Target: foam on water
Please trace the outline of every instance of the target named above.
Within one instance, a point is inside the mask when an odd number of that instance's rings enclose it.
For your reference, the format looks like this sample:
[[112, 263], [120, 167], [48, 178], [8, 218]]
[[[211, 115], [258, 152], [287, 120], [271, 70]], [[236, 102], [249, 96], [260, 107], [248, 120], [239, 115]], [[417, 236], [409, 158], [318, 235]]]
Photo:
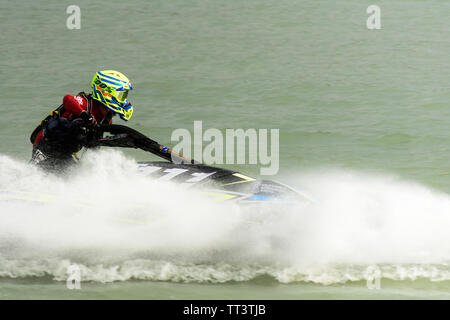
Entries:
[[9, 192], [0, 195], [0, 277], [50, 276], [63, 282], [67, 277], [67, 267], [74, 262], [81, 267], [83, 281], [107, 282], [134, 279], [199, 282], [247, 281], [266, 274], [281, 282], [310, 281], [327, 284], [367, 279], [367, 266], [379, 266], [383, 277], [396, 280], [426, 278], [435, 281], [450, 280], [450, 200], [449, 196], [415, 183], [402, 181], [394, 177], [342, 171], [299, 172], [291, 182], [307, 191], [317, 199], [317, 203], [306, 206], [274, 207], [264, 206], [243, 208], [231, 203], [217, 203], [195, 190], [189, 190], [181, 186], [144, 177], [136, 170], [136, 163], [118, 152], [108, 151], [86, 153], [78, 169], [65, 176], [48, 175], [22, 162], [0, 155], [0, 190]]

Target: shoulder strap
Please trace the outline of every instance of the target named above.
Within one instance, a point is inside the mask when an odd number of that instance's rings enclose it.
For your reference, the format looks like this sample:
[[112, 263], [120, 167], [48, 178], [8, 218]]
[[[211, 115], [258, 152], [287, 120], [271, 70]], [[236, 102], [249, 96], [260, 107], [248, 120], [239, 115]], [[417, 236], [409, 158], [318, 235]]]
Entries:
[[[91, 114], [93, 103], [92, 95], [90, 94], [91, 93], [87, 94], [84, 92], [79, 92], [78, 95], [86, 99], [86, 100], [88, 104], [87, 111], [90, 115]], [[111, 113], [110, 113], [104, 117], [99, 123], [100, 124], [110, 124], [110, 122], [112, 119], [113, 114]]]
[[91, 94], [86, 94], [87, 93], [83, 92], [84, 91], [80, 92], [76, 95], [83, 97], [87, 102], [88, 106], [86, 111], [90, 114], [91, 114], [92, 106], [92, 101]]

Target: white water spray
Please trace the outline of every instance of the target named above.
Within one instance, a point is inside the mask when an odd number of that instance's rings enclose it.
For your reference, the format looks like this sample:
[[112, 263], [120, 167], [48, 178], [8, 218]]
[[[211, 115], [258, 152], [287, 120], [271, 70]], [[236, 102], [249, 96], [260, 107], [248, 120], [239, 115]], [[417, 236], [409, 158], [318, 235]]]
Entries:
[[15, 277], [51, 275], [56, 280], [65, 280], [67, 266], [74, 262], [81, 266], [83, 279], [103, 282], [136, 279], [205, 282], [245, 281], [261, 275], [270, 275], [282, 282], [311, 281], [328, 284], [350, 280], [364, 280], [366, 267], [375, 264], [382, 268], [383, 276], [396, 279], [424, 277], [434, 280], [450, 280], [450, 240], [450, 197], [420, 185], [385, 176], [376, 176], [350, 172], [300, 173], [293, 183], [307, 190], [320, 201], [310, 206], [241, 208], [234, 204], [216, 203], [201, 193], [173, 184], [144, 177], [137, 171], [135, 162], [114, 151], [87, 152], [79, 168], [65, 177], [48, 175], [24, 163], [5, 156], [0, 156], [0, 188], [3, 192], [0, 198], [0, 276]]

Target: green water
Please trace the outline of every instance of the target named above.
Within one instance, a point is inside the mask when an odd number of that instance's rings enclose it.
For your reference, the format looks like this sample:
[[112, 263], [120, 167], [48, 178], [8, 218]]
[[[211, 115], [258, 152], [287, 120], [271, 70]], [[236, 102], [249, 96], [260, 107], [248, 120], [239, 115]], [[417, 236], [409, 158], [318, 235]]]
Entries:
[[[2, 292], [1, 299], [130, 299], [137, 300], [141, 299], [190, 300], [194, 299], [207, 300], [233, 300], [247, 299], [268, 300], [279, 299], [288, 300], [311, 299], [349, 299], [353, 300], [368, 299], [450, 299], [450, 295], [445, 285], [431, 285], [427, 283], [408, 283], [401, 285], [397, 285], [390, 283], [386, 287], [379, 290], [368, 290], [364, 283], [360, 283], [337, 286], [321, 286], [309, 284], [286, 285], [273, 283], [269, 281], [264, 283], [242, 283], [214, 285], [188, 284], [173, 284], [161, 282], [140, 282], [130, 281], [125, 283], [103, 284], [82, 284], [80, 290], [68, 290], [64, 285], [39, 282], [28, 279], [18, 281], [3, 281], [1, 286]], [[41, 291], [45, 288], [45, 294]]]
[[[332, 170], [370, 173], [375, 176], [396, 176], [400, 180], [422, 184], [426, 189], [443, 195], [433, 208], [449, 213], [448, 196], [450, 189], [450, 153], [449, 116], [450, 82], [448, 71], [450, 2], [442, 1], [376, 1], [381, 9], [382, 30], [368, 30], [366, 9], [374, 1], [258, 1], [179, 0], [161, 1], [52, 1], [0, 1], [0, 83], [2, 119], [0, 129], [0, 153], [25, 163], [30, 155], [29, 134], [37, 123], [53, 108], [60, 104], [65, 94], [88, 90], [94, 72], [105, 69], [117, 69], [129, 76], [134, 86], [130, 99], [135, 107], [133, 119], [127, 124], [162, 143], [170, 144], [170, 134], [176, 128], [192, 129], [194, 120], [202, 120], [204, 128], [278, 128], [280, 132], [280, 177], [288, 177], [295, 173], [325, 172]], [[447, 276], [436, 277], [420, 274], [409, 279], [399, 276], [383, 281], [381, 290], [369, 291], [361, 279], [323, 283], [305, 278], [285, 282], [275, 280], [205, 283], [151, 279], [146, 281], [89, 282], [78, 292], [66, 290], [64, 281], [27, 277], [15, 281], [5, 275], [0, 282], [0, 298], [65, 298], [235, 299], [438, 298], [448, 299], [450, 290]], [[81, 30], [66, 29], [66, 7], [76, 3], [81, 9]], [[258, 166], [228, 165], [250, 174], [259, 173]], [[126, 151], [128, 156], [141, 160], [156, 158], [136, 151]], [[437, 263], [448, 274], [448, 260], [440, 257], [429, 263]], [[445, 247], [440, 253], [450, 257], [450, 252]], [[402, 223], [408, 229], [408, 219]], [[428, 264], [426, 259], [418, 264]]]

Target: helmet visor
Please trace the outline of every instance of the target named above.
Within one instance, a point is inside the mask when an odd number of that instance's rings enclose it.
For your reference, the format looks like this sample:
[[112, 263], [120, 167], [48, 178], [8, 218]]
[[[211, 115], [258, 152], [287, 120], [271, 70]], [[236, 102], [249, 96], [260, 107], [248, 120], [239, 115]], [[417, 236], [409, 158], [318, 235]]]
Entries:
[[127, 99], [128, 93], [129, 90], [125, 90], [123, 91], [118, 91], [117, 94], [117, 99], [119, 102], [123, 102]]

